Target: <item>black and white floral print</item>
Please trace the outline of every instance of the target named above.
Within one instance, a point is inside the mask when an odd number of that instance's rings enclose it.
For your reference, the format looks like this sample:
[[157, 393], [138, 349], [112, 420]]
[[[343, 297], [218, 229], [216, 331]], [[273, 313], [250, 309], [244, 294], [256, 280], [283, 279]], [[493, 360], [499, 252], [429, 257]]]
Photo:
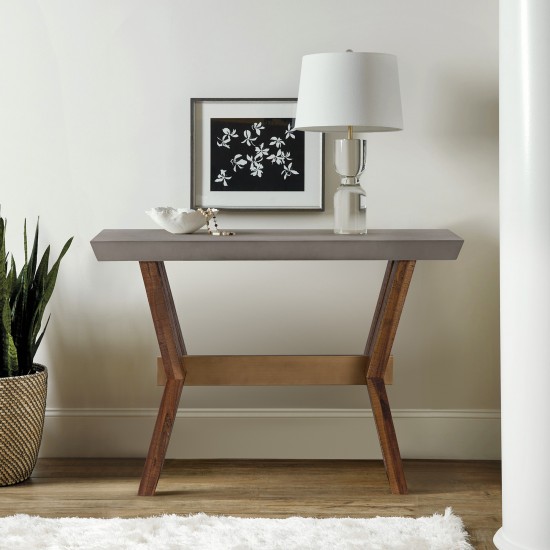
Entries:
[[211, 191], [304, 191], [304, 134], [293, 130], [291, 119], [281, 118], [276, 119], [260, 118], [251, 119], [211, 118]]

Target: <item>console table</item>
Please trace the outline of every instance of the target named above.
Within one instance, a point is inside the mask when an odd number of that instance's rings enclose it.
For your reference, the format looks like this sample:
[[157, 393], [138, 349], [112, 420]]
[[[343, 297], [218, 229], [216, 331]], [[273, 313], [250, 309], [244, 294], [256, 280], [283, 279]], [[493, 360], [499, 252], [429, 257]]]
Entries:
[[[191, 385], [367, 385], [391, 493], [407, 494], [407, 486], [384, 380], [391, 350], [415, 265], [416, 260], [453, 260], [457, 258], [463, 243], [461, 238], [449, 230], [371, 230], [365, 235], [335, 235], [331, 231], [314, 230], [238, 231], [235, 236], [219, 237], [201, 233], [175, 235], [162, 230], [108, 229], [100, 232], [91, 242], [97, 261], [134, 261], [139, 262], [161, 354], [166, 383], [142, 476], [138, 494], [142, 496], [154, 495], [163, 465], [184, 384]], [[278, 260], [387, 260], [387, 266], [363, 355], [329, 356], [195, 356], [187, 354], [164, 263], [168, 261], [272, 261]]]

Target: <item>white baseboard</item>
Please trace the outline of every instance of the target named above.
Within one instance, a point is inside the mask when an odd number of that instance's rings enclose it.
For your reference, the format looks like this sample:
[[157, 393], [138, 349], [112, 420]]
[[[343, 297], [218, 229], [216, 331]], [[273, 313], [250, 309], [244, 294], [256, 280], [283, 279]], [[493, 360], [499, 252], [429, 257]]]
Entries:
[[[169, 458], [215, 458], [376, 459], [381, 458], [376, 431], [370, 409], [179, 409], [167, 456]], [[40, 457], [145, 457], [156, 417], [156, 409], [47, 409]], [[500, 410], [424, 410], [392, 410], [402, 458], [483, 460], [500, 458]]]

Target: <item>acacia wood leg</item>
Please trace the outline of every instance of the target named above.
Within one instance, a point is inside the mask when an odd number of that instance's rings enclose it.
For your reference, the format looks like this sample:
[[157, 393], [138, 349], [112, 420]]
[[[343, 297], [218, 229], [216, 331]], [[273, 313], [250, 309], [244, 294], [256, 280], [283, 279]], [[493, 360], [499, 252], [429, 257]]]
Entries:
[[178, 407], [183, 386], [183, 380], [176, 380], [172, 379], [167, 381], [164, 391], [149, 448], [138, 492], [138, 496], [153, 496], [155, 492], [162, 469]]
[[140, 262], [140, 266], [150, 307], [152, 317], [163, 362], [167, 381], [163, 395], [144, 468], [138, 493], [141, 497], [154, 495], [163, 465], [177, 411], [186, 374], [181, 361], [181, 357], [187, 354], [164, 264], [163, 262]]
[[388, 263], [365, 350], [365, 355], [369, 357], [368, 365], [366, 369], [366, 381], [387, 475], [392, 493], [397, 494], [407, 494], [407, 486], [390, 407], [384, 383], [384, 376], [387, 363], [389, 358], [415, 265], [415, 260], [389, 261]]

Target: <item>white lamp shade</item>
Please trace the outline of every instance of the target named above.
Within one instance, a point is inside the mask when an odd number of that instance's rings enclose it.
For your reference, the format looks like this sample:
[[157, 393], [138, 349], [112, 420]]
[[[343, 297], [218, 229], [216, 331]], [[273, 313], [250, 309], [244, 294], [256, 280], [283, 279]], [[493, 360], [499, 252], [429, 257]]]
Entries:
[[376, 132], [401, 130], [403, 126], [397, 59], [395, 55], [379, 53], [343, 52], [307, 55], [303, 57], [296, 114], [295, 128], [299, 130], [325, 132], [346, 131], [350, 125], [356, 132]]

